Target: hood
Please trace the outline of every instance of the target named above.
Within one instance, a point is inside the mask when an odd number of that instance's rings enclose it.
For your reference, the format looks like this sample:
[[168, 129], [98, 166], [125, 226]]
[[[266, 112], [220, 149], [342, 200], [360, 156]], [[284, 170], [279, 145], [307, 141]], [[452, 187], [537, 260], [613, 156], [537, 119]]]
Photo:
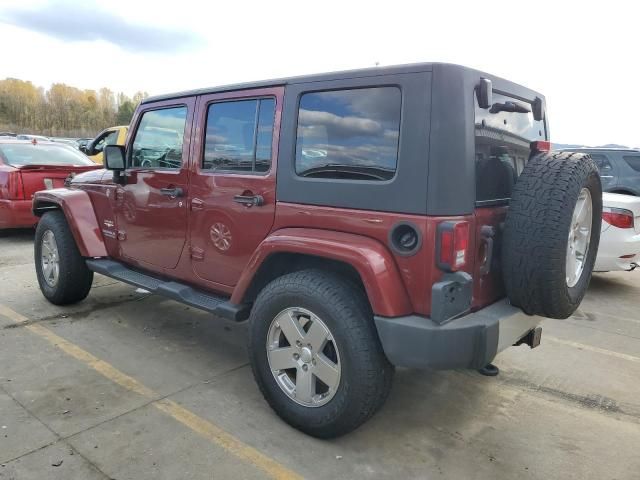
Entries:
[[112, 182], [112, 176], [110, 172], [103, 168], [93, 170], [81, 173], [75, 175], [71, 181], [71, 185], [76, 184], [99, 183], [99, 184]]

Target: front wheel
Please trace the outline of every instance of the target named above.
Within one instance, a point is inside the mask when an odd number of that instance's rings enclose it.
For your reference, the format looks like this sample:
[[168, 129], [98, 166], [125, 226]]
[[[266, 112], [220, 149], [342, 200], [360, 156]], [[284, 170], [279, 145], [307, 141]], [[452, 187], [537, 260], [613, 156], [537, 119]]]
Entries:
[[52, 303], [58, 305], [65, 305], [79, 302], [87, 296], [91, 287], [94, 273], [87, 268], [84, 258], [81, 256], [63, 213], [58, 210], [44, 214], [37, 226], [34, 247], [34, 257], [38, 282], [43, 295]]
[[306, 270], [281, 276], [269, 284], [259, 295], [252, 310], [249, 329], [249, 346], [251, 365], [256, 380], [265, 398], [278, 415], [292, 426], [310, 435], [322, 438], [330, 438], [345, 434], [361, 425], [381, 407], [390, 391], [393, 369], [384, 354], [374, 326], [372, 312], [364, 294], [358, 287], [336, 275], [318, 270]]

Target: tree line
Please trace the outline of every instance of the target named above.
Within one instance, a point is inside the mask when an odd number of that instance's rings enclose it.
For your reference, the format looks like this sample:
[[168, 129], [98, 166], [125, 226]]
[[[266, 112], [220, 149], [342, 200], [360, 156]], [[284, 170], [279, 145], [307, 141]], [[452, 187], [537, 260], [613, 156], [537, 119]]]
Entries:
[[131, 98], [121, 92], [116, 94], [106, 87], [96, 90], [84, 90], [61, 83], [52, 84], [48, 90], [35, 86], [32, 82], [11, 78], [0, 80], [0, 130], [21, 133], [40, 134], [50, 136], [73, 137], [92, 137], [105, 128], [116, 125], [129, 124], [134, 111], [139, 102], [148, 96], [147, 92], [139, 91]]

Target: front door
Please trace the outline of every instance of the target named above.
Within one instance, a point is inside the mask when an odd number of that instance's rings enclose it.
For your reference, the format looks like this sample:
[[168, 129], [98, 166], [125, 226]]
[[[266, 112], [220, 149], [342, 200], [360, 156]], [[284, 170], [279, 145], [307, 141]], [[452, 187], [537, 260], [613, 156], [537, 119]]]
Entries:
[[193, 270], [199, 277], [225, 286], [234, 286], [259, 243], [267, 236], [274, 222], [275, 208], [276, 163], [281, 110], [284, 88], [278, 87], [201, 96], [198, 101], [197, 120], [202, 134], [194, 143], [194, 158], [190, 192], [190, 248]]
[[191, 127], [195, 106], [195, 98], [189, 98], [150, 104], [135, 117], [131, 125], [135, 126], [126, 150], [128, 168], [125, 173], [125, 184], [116, 189], [116, 212], [120, 253], [124, 260], [138, 264], [145, 268], [158, 271], [175, 268], [181, 255], [186, 240], [187, 226], [187, 205]]

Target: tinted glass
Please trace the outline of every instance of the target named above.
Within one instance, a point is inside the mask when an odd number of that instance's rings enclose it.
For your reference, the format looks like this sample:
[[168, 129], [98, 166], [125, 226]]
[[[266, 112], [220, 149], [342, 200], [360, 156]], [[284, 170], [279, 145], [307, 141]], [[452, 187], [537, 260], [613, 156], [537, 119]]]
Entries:
[[401, 93], [398, 87], [368, 88], [308, 93], [301, 96], [299, 108], [296, 153], [296, 171], [298, 175], [307, 177], [383, 181], [394, 177], [397, 166], [401, 107]]
[[599, 154], [591, 154], [591, 158], [593, 159], [597, 166], [600, 172], [600, 173], [612, 170], [612, 167], [609, 161], [605, 155]]
[[[476, 190], [476, 201], [483, 201], [508, 200], [514, 184], [529, 158], [530, 152], [530, 141], [546, 140], [546, 133], [543, 121], [535, 121], [531, 110], [531, 104], [494, 92], [493, 97], [494, 104], [488, 109], [483, 109], [478, 106], [476, 98], [475, 117]], [[516, 111], [504, 111], [515, 108]]]
[[130, 164], [134, 167], [155, 168], [180, 168], [182, 160], [183, 141], [186, 123], [187, 107], [177, 107], [144, 112], [134, 138]]
[[74, 148], [66, 145], [24, 144], [5, 144], [0, 146], [0, 153], [9, 165], [15, 166], [28, 165], [96, 165], [91, 160]]
[[273, 134], [273, 124], [275, 109], [275, 99], [252, 99], [213, 103], [208, 107], [204, 154], [201, 168], [208, 170], [248, 172], [265, 172], [269, 170], [271, 163], [271, 149]]
[[631, 155], [629, 156], [623, 156], [623, 158], [628, 165], [634, 170], [640, 172], [640, 155]]

